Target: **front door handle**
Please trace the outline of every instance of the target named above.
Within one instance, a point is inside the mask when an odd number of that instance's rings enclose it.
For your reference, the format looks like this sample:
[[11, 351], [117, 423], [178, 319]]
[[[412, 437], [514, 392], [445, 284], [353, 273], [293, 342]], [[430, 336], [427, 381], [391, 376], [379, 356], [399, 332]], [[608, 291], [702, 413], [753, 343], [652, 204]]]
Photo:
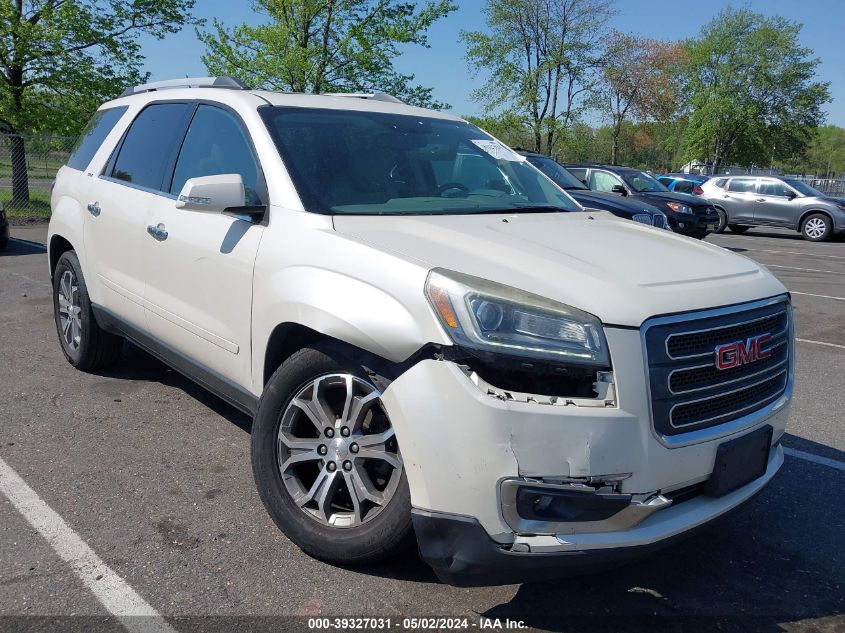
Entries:
[[147, 228], [148, 233], [154, 238], [158, 241], [163, 241], [167, 239], [168, 233], [165, 229], [165, 225], [160, 222], [157, 226], [149, 225]]
[[757, 198], [757, 202], [766, 202], [766, 199], [764, 198]]
[[96, 217], [100, 215], [101, 211], [98, 202], [94, 202], [87, 205], [87, 209], [92, 215]]

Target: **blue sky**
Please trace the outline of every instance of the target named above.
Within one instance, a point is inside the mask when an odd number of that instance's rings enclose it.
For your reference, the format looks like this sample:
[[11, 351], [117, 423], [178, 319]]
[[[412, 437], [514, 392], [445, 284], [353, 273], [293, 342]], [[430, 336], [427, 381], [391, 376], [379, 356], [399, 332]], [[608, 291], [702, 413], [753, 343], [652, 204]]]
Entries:
[[[845, 126], [845, 73], [843, 67], [842, 26], [845, 22], [845, 3], [838, 0], [772, 0], [732, 3], [720, 0], [662, 0], [617, 0], [618, 13], [611, 24], [616, 29], [656, 39], [680, 39], [692, 36], [726, 5], [745, 6], [763, 14], [777, 14], [804, 24], [801, 35], [802, 44], [813, 49], [822, 62], [818, 70], [819, 79], [829, 82], [833, 102], [825, 105], [829, 123]], [[461, 115], [482, 113], [480, 106], [471, 100], [470, 93], [480, 83], [467, 70], [459, 34], [463, 30], [483, 29], [482, 0], [457, 0], [460, 9], [435, 26], [430, 33], [431, 48], [408, 47], [395, 64], [401, 72], [415, 74], [419, 84], [433, 87], [435, 98], [450, 104], [454, 112]], [[206, 74], [200, 59], [205, 47], [197, 40], [193, 29], [187, 29], [160, 41], [150, 38], [142, 38], [143, 52], [146, 57], [145, 69], [152, 73], [153, 80]], [[230, 25], [256, 20], [248, 0], [197, 0], [195, 14], [210, 21], [215, 16]]]

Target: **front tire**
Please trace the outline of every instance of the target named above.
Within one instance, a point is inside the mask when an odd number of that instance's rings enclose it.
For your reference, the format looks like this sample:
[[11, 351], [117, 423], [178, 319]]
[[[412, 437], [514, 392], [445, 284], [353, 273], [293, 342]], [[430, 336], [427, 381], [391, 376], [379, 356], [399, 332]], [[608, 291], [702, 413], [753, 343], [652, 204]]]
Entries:
[[830, 239], [832, 232], [832, 221], [827, 215], [819, 213], [815, 213], [806, 217], [802, 223], [801, 228], [801, 232], [805, 240], [816, 242], [826, 241]]
[[749, 230], [752, 227], [746, 226], [733, 224], [729, 224], [728, 227], [732, 233], [738, 234], [742, 234]]
[[406, 548], [412, 540], [410, 492], [394, 432], [380, 399], [381, 393], [361, 365], [333, 347], [320, 345], [300, 350], [283, 363], [270, 379], [261, 398], [252, 431], [252, 459], [254, 478], [264, 505], [276, 524], [294, 543], [311, 556], [334, 564], [365, 564], [391, 556]]
[[62, 350], [67, 360], [77, 369], [87, 371], [105, 367], [114, 363], [119, 357], [122, 350], [123, 339], [101, 329], [95, 319], [79, 261], [74, 251], [66, 251], [58, 260], [53, 277], [53, 296], [55, 321]]

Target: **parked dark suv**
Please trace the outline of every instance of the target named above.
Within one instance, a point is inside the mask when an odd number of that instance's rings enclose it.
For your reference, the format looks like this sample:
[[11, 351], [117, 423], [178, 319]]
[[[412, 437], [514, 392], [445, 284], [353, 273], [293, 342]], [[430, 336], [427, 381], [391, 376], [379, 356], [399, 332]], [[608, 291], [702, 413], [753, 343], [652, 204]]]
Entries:
[[702, 186], [704, 192], [703, 197], [714, 204], [721, 218], [717, 231], [722, 232], [726, 226], [733, 232], [740, 233], [753, 226], [767, 226], [789, 228], [801, 232], [804, 238], [810, 241], [825, 241], [836, 235], [845, 235], [845, 199], [828, 196], [800, 180], [782, 177], [728, 176], [711, 179]]
[[635, 198], [639, 202], [649, 203], [665, 213], [672, 230], [685, 235], [701, 239], [718, 228], [719, 216], [710, 202], [697, 196], [672, 192], [650, 175], [638, 170], [626, 167], [603, 165], [564, 164], [568, 171], [584, 182], [591, 190], [610, 193], [622, 196]]
[[524, 151], [518, 151], [533, 165], [539, 169], [554, 182], [563, 189], [583, 207], [607, 211], [619, 217], [655, 226], [659, 228], [669, 229], [668, 221], [664, 213], [651, 205], [639, 200], [628, 199], [612, 194], [591, 191], [586, 185], [550, 157], [540, 154]]

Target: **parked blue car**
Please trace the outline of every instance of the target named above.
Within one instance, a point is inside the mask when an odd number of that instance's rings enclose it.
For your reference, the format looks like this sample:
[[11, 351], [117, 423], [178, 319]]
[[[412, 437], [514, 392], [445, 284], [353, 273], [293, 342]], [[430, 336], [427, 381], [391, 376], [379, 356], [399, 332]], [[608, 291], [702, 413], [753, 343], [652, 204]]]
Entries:
[[664, 174], [656, 177], [659, 182], [665, 186], [671, 191], [696, 195], [702, 195], [704, 192], [701, 185], [710, 179], [710, 176], [690, 174]]

